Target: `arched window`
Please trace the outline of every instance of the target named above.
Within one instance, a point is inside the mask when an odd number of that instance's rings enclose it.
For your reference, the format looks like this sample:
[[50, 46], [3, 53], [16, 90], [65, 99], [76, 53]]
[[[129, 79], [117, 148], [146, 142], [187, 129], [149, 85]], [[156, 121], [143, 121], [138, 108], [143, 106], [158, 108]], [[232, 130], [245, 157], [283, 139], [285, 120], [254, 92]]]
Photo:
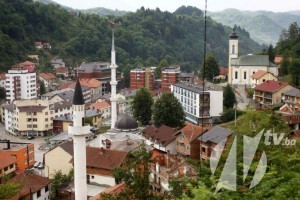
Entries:
[[238, 79], [238, 73], [239, 72], [235, 71], [235, 79]]
[[244, 79], [247, 79], [247, 73], [248, 72], [244, 71]]
[[232, 54], [235, 54], [235, 45], [232, 45]]

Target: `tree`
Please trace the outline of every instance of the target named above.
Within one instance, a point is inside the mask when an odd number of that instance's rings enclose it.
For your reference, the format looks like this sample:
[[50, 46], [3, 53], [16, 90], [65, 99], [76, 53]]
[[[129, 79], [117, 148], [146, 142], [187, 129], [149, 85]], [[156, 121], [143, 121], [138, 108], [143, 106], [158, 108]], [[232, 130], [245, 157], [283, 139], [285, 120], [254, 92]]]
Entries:
[[45, 85], [43, 81], [39, 80], [40, 86], [40, 95], [42, 95], [46, 93], [46, 90]]
[[6, 92], [5, 88], [0, 87], [0, 101], [4, 100], [6, 97]]
[[268, 48], [268, 51], [269, 61], [273, 63], [275, 59], [274, 49], [271, 43]]
[[9, 199], [14, 196], [18, 194], [19, 190], [20, 192], [22, 188], [22, 185], [14, 183], [12, 183], [8, 182], [10, 178], [10, 175], [8, 174], [4, 174], [4, 176], [2, 178], [2, 184], [0, 184], [0, 199]]
[[153, 100], [151, 94], [147, 88], [143, 87], [141, 88], [140, 88], [133, 100], [132, 103], [132, 107], [133, 115], [136, 119], [144, 124], [145, 123], [151, 120], [152, 112]]
[[185, 114], [183, 110], [182, 106], [178, 100], [174, 95], [173, 93], [169, 92], [164, 92], [161, 97], [154, 103], [153, 114], [154, 125], [158, 127], [164, 124], [165, 125], [172, 127], [181, 127], [184, 125], [185, 119]]
[[66, 186], [72, 181], [73, 181], [74, 176], [74, 172], [73, 169], [68, 173], [70, 174], [66, 175], [62, 174], [61, 170], [60, 170], [56, 172], [55, 173], [52, 180], [51, 187], [51, 199], [59, 199], [59, 195], [58, 190]]
[[[205, 58], [205, 74], [204, 71], [204, 62], [202, 63], [200, 71], [201, 72], [201, 76], [200, 78], [204, 80], [205, 79], [211, 81], [213, 81], [213, 78], [219, 75], [219, 66], [216, 60], [212, 54], [207, 54]], [[203, 77], [204, 76], [206, 77]]]
[[232, 88], [228, 83], [224, 90], [223, 97], [223, 105], [227, 108], [233, 108], [233, 107], [236, 102], [236, 98]]
[[292, 84], [297, 85], [295, 86], [300, 86], [300, 59], [294, 59], [291, 63], [289, 69], [289, 74], [291, 75], [292, 79]]

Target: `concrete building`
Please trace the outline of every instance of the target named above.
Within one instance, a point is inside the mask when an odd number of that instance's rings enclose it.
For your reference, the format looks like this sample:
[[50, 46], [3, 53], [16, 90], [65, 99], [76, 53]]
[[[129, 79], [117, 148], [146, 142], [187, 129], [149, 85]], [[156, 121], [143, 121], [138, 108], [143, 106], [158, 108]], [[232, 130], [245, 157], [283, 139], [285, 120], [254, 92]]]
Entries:
[[39, 135], [43, 136], [48, 134], [52, 132], [52, 121], [54, 114], [54, 105], [47, 100], [40, 100], [34, 99], [36, 100], [18, 100], [14, 101], [12, 105], [5, 105], [2, 107], [4, 111], [4, 116], [5, 130], [10, 133], [17, 136], [24, 135]]
[[102, 114], [102, 119], [106, 119], [111, 117], [111, 115], [112, 109], [111, 111], [111, 106], [107, 101], [103, 100], [102, 101], [91, 104], [89, 107], [91, 109], [99, 110]]
[[8, 153], [14, 158], [16, 159], [16, 168], [17, 172], [20, 172], [30, 168], [34, 165], [35, 161], [34, 143], [28, 143], [12, 142], [9, 140], [5, 141], [2, 141], [0, 144], [0, 148], [4, 151]]
[[2, 177], [6, 174], [10, 174], [16, 171], [16, 164], [17, 160], [8, 152], [1, 150], [0, 151], [0, 185], [2, 182]]
[[29, 72], [28, 69], [21, 68], [19, 69], [14, 69], [8, 70], [8, 72], [6, 75], [6, 99], [9, 103], [15, 100], [24, 99], [36, 99], [39, 94], [38, 93], [37, 78], [35, 72]]
[[181, 71], [180, 70], [180, 66], [169, 66], [171, 67], [163, 68], [162, 69], [162, 73], [161, 77], [162, 81], [161, 84], [161, 88], [163, 92], [169, 91], [170, 93], [171, 89], [171, 85], [176, 84], [174, 83], [180, 82], [180, 75]]
[[249, 87], [252, 83], [251, 76], [260, 70], [263, 70], [271, 73], [276, 76], [278, 76], [278, 68], [275, 64], [270, 62], [269, 60], [269, 56], [267, 55], [254, 55], [250, 54], [246, 55], [239, 55], [239, 46], [238, 35], [235, 31], [235, 28], [232, 33], [229, 36], [229, 62], [228, 83], [230, 84], [245, 85], [249, 85]]
[[39, 73], [38, 76], [39, 80], [43, 82], [45, 87], [46, 91], [53, 90], [55, 89], [55, 80], [58, 78], [52, 73]]
[[149, 89], [149, 90], [153, 90], [154, 88], [154, 81], [155, 79], [154, 74], [154, 70], [150, 68], [146, 68], [140, 69], [142, 68], [138, 68], [130, 71], [130, 88], [131, 90], [135, 89], [139, 89], [141, 87], [145, 87]]
[[205, 89], [203, 94], [203, 90], [201, 86], [184, 83], [177, 83], [171, 86], [172, 91], [175, 97], [178, 99], [182, 106], [186, 116], [186, 119], [192, 123], [198, 125], [202, 123], [202, 119], [205, 124], [210, 124], [214, 123], [216, 119], [220, 117], [223, 111], [223, 91], [211, 90]]

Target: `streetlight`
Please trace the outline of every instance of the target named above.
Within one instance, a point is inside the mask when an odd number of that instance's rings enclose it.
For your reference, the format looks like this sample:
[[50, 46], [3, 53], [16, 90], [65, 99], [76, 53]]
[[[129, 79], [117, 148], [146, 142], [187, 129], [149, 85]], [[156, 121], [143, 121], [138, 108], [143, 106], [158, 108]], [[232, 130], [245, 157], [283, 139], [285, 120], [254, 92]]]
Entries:
[[235, 125], [236, 127], [237, 115], [237, 102], [234, 103], [235, 115]]

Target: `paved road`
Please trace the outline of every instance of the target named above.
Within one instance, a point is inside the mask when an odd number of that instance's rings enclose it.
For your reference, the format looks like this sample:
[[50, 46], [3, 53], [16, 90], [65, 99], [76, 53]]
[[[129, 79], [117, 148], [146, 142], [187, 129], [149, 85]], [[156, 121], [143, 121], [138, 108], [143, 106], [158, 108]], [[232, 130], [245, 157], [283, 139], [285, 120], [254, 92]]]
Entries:
[[245, 87], [243, 86], [238, 86], [234, 88], [235, 96], [236, 94], [236, 98], [238, 105], [237, 103], [237, 108], [240, 110], [245, 110], [249, 104], [250, 100], [247, 96], [247, 94], [245, 90]]

